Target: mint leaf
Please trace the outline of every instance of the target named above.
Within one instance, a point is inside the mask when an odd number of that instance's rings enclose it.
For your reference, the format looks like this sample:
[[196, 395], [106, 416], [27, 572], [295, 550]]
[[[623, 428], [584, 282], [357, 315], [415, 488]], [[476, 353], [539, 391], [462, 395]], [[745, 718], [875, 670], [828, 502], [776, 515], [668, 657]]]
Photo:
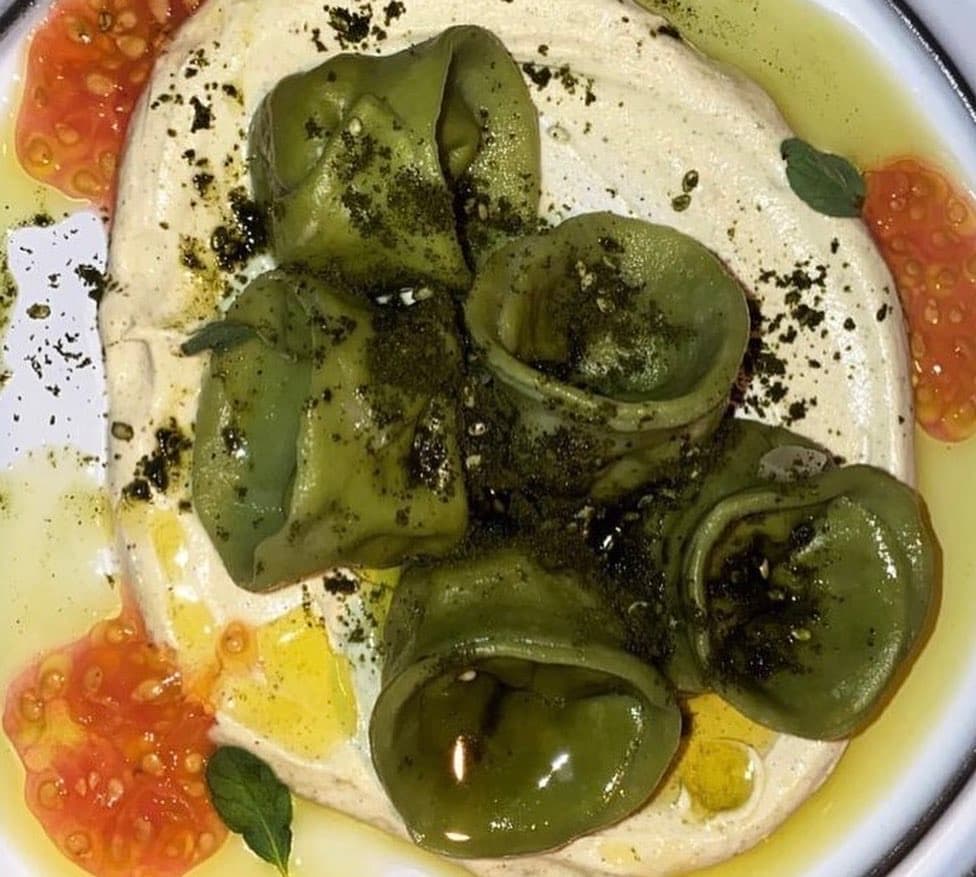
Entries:
[[230, 830], [241, 835], [250, 849], [262, 859], [276, 866], [282, 877], [287, 877], [292, 838], [292, 800], [289, 790], [277, 777], [265, 762], [243, 749], [228, 746], [218, 748], [207, 763], [206, 777], [213, 803], [220, 817]]
[[860, 215], [866, 194], [864, 181], [859, 171], [850, 161], [840, 156], [820, 151], [808, 143], [798, 138], [789, 138], [782, 143], [781, 153], [787, 164], [787, 178], [795, 194], [816, 211], [831, 217], [856, 217]]
[[206, 324], [181, 345], [181, 353], [186, 356], [193, 356], [208, 350], [212, 350], [219, 353], [225, 352], [259, 335], [254, 328], [248, 325], [227, 320]]

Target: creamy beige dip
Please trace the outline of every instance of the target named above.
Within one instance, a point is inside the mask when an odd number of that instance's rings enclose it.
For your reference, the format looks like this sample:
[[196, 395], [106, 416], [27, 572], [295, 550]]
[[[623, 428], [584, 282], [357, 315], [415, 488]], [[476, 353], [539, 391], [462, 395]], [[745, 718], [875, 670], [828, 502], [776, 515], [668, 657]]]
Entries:
[[[386, 35], [347, 49], [386, 54], [428, 38], [451, 24], [474, 23], [495, 30], [527, 73], [543, 131], [544, 213], [554, 219], [605, 208], [675, 226], [715, 250], [762, 305], [767, 340], [784, 374], [758, 375], [749, 416], [787, 424], [834, 449], [850, 462], [868, 461], [912, 480], [910, 387], [901, 318], [890, 277], [860, 221], [823, 218], [804, 205], [789, 188], [778, 146], [791, 133], [768, 97], [755, 85], [713, 63], [661, 29], [663, 21], [622, 0], [577, 0], [562, 4], [520, 0], [406, 0], [402, 15], [391, 17], [375, 2], [371, 22]], [[206, 357], [182, 357], [178, 348], [189, 332], [215, 316], [246, 279], [270, 267], [266, 257], [254, 260], [237, 279], [217, 271], [208, 243], [215, 228], [229, 221], [229, 192], [249, 185], [246, 165], [247, 131], [252, 113], [266, 92], [285, 74], [316, 65], [341, 48], [319, 1], [209, 0], [163, 56], [131, 126], [111, 244], [110, 272], [115, 283], [100, 307], [113, 422], [132, 426], [133, 438], [110, 440], [110, 483], [117, 497], [155, 445], [155, 430], [174, 421], [190, 434]], [[181, 605], [205, 609], [213, 630], [235, 620], [261, 626], [302, 606], [326, 623], [335, 648], [349, 653], [359, 705], [357, 734], [314, 758], [240, 722], [230, 703], [219, 703], [217, 736], [261, 754], [296, 792], [348, 812], [395, 834], [404, 832], [370, 768], [365, 731], [379, 681], [373, 662], [359, 662], [339, 617], [356, 611], [356, 597], [342, 605], [319, 587], [255, 595], [234, 587], [196, 516], [178, 505], [190, 496], [185, 466], [170, 489], [147, 503], [120, 503], [119, 519], [133, 584], [154, 635], [178, 646]], [[705, 866], [748, 848], [771, 831], [824, 781], [845, 747], [778, 736], [767, 752], [750, 751], [754, 793], [742, 807], [705, 818], [695, 814], [687, 792], [656, 798], [630, 819], [550, 854], [523, 860], [468, 863], [482, 874], [668, 874]], [[698, 184], [686, 193], [688, 171], [697, 171]], [[540, 88], [546, 66], [555, 74]]]

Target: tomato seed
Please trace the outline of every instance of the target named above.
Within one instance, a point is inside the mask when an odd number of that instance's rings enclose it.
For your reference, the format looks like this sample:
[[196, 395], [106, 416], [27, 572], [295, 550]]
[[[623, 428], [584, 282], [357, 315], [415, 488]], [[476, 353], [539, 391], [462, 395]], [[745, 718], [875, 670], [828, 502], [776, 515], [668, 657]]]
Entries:
[[42, 703], [33, 691], [27, 691], [21, 696], [20, 703], [20, 712], [23, 718], [32, 723], [40, 721], [43, 717], [44, 713], [44, 708]]
[[38, 799], [40, 803], [44, 808], [53, 810], [63, 808], [64, 796], [64, 791], [62, 785], [56, 781], [52, 780], [42, 783], [38, 788]]
[[67, 836], [65, 843], [65, 849], [72, 855], [78, 857], [84, 856], [91, 851], [91, 841], [89, 835], [83, 832], [75, 832]]

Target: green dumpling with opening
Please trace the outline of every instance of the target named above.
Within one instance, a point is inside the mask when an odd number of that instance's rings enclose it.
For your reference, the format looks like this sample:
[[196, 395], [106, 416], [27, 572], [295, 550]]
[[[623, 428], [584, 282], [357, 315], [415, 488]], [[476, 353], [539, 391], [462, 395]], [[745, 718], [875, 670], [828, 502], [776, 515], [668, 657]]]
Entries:
[[721, 422], [748, 342], [750, 323], [744, 290], [720, 260], [699, 242], [672, 228], [606, 213], [580, 215], [545, 233], [524, 237], [494, 252], [478, 275], [465, 305], [465, 320], [484, 368], [496, 386], [502, 420], [511, 420], [511, 465], [530, 484], [561, 494], [590, 494], [601, 501], [617, 497], [667, 470], [689, 445], [705, 441]]
[[815, 443], [787, 429], [745, 419], [728, 418], [708, 443], [689, 449], [669, 472], [669, 477], [644, 485], [636, 521], [630, 524], [628, 537], [642, 556], [645, 575], [637, 575], [622, 583], [623, 592], [630, 594], [635, 608], [626, 616], [637, 640], [663, 627], [668, 633], [660, 662], [662, 670], [681, 692], [700, 693], [711, 687], [692, 647], [693, 634], [702, 620], [700, 614], [684, 598], [682, 591], [683, 557], [698, 524], [718, 502], [745, 489], [782, 482], [816, 474], [835, 465], [831, 454]]
[[465, 858], [522, 855], [552, 849], [623, 818], [641, 806], [653, 792], [677, 750], [682, 720], [671, 689], [655, 670], [625, 651], [623, 630], [598, 593], [574, 570], [545, 568], [517, 545], [471, 552], [453, 560], [415, 565], [407, 569], [393, 598], [385, 628], [383, 686], [370, 720], [371, 753], [377, 773], [415, 842], [438, 853]]
[[832, 469], [796, 480], [753, 487], [722, 498], [698, 523], [685, 549], [681, 585], [690, 612], [701, 618], [691, 634], [694, 653], [709, 682], [720, 695], [753, 720], [781, 732], [816, 739], [840, 739], [857, 731], [869, 720], [891, 692], [924, 631], [937, 583], [939, 548], [917, 493], [881, 469], [859, 465]]

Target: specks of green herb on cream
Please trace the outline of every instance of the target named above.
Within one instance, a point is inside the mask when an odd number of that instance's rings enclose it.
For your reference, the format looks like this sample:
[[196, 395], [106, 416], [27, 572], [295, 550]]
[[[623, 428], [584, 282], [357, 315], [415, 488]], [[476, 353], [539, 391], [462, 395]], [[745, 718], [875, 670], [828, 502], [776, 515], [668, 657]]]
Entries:
[[328, 23], [334, 32], [335, 38], [341, 48], [345, 49], [359, 45], [365, 42], [370, 34], [373, 13], [371, 6], [362, 6], [360, 13], [353, 12], [346, 8], [338, 6], [331, 7], [327, 5], [322, 8], [328, 15]]
[[160, 493], [167, 492], [172, 482], [181, 471], [185, 455], [193, 444], [172, 417], [167, 425], [158, 428], [155, 432], [155, 447], [152, 452], [139, 460], [132, 481], [122, 489], [125, 498], [143, 501], [151, 500], [153, 488]]
[[528, 78], [536, 87], [540, 91], [548, 86], [553, 77], [553, 73], [551, 69], [543, 65], [538, 65], [531, 62], [526, 62], [522, 64], [522, 70]]
[[211, 128], [214, 120], [212, 107], [205, 104], [196, 96], [192, 96], [189, 101], [194, 111], [190, 129], [191, 134], [200, 130], [207, 130]]

